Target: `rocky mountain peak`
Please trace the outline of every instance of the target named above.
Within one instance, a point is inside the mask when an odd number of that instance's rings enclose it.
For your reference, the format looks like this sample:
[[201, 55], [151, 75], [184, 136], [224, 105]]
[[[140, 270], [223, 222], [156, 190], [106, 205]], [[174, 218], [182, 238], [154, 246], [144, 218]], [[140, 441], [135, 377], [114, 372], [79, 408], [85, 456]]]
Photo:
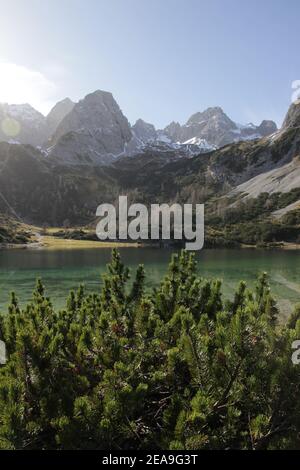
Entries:
[[298, 99], [298, 100], [293, 103], [292, 103], [290, 107], [283, 123], [283, 129], [294, 127], [299, 127], [300, 125], [300, 99]]
[[155, 128], [153, 124], [148, 123], [141, 119], [138, 119], [134, 125], [132, 126], [132, 130], [136, 138], [142, 142], [140, 143], [145, 143], [153, 141], [155, 141], [157, 137], [157, 133]]
[[163, 131], [170, 139], [176, 142], [179, 139], [181, 130], [181, 126], [179, 123], [179, 122], [172, 121]]
[[74, 108], [75, 104], [70, 98], [66, 98], [56, 103], [56, 104], [51, 110], [47, 116], [46, 118], [48, 127], [49, 135], [52, 135], [56, 130], [56, 129], [60, 123], [69, 112]]
[[128, 120], [123, 114], [112, 94], [109, 92], [98, 90], [91, 93], [74, 105], [73, 109], [66, 115], [57, 128], [52, 139], [52, 146], [50, 154], [50, 158], [54, 158], [56, 162], [62, 161], [63, 163], [78, 164], [90, 163], [97, 164], [107, 162], [125, 153], [127, 145], [132, 138], [132, 133]]
[[271, 120], [263, 120], [259, 126], [257, 128], [258, 131], [263, 137], [266, 136], [270, 135], [274, 133], [278, 130], [275, 122]]
[[201, 112], [198, 112], [192, 115], [188, 120], [186, 124], [188, 125], [193, 124], [198, 124], [213, 119], [227, 119], [229, 120], [228, 116], [226, 115], [221, 107], [210, 107], [205, 110], [205, 111]]
[[181, 126], [177, 123], [172, 123], [163, 130], [167, 136], [173, 140], [179, 143], [203, 140], [210, 146], [215, 147], [221, 147], [230, 143], [245, 140], [250, 140], [260, 138], [273, 133], [277, 130], [276, 124], [272, 121], [265, 120], [258, 127], [252, 124], [244, 125], [240, 125], [236, 123], [228, 117], [221, 107], [217, 106], [208, 108], [202, 112], [198, 112], [192, 115], [185, 124]]
[[2, 103], [0, 106], [0, 140], [7, 141], [12, 141], [23, 144], [30, 144], [34, 146], [38, 146], [42, 144], [47, 137], [47, 127], [45, 117], [28, 103], [22, 104], [12, 104]]
[[60, 124], [55, 134], [55, 140], [70, 131], [76, 132], [85, 130], [102, 132], [111, 133], [109, 130], [116, 126], [123, 135], [125, 139], [130, 140], [131, 134], [128, 121], [123, 114], [113, 96], [110, 92], [98, 90], [89, 94], [83, 99], [76, 103], [71, 112], [67, 114]]
[[232, 135], [224, 140], [224, 136], [227, 133], [237, 129], [237, 125], [225, 114], [221, 107], [210, 107], [204, 111], [193, 114], [183, 126], [181, 126], [177, 123], [172, 123], [163, 130], [169, 137], [177, 142], [184, 142], [189, 141], [192, 139], [204, 139], [209, 145], [218, 146], [223, 145], [234, 140]]

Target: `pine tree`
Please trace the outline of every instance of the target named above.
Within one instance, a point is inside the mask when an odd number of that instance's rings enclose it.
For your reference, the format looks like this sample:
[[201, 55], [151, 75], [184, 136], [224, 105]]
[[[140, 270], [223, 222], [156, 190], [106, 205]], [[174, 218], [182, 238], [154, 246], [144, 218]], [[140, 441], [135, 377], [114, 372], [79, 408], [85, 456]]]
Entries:
[[131, 285], [129, 271], [123, 264], [119, 254], [114, 250], [101, 289], [90, 294], [81, 286], [69, 295], [64, 309], [56, 312], [39, 279], [30, 302], [22, 309], [13, 293], [7, 313], [0, 316], [0, 339], [6, 344], [7, 362], [0, 366], [0, 447], [6, 449], [247, 449], [299, 448], [298, 435], [300, 427], [300, 374], [291, 360], [291, 344], [300, 337], [300, 316], [298, 307], [285, 326], [278, 323], [278, 309], [270, 291], [266, 274], [260, 275], [254, 293], [241, 281], [232, 301], [223, 300], [221, 282], [216, 280], [209, 281], [199, 277], [195, 257], [184, 251], [173, 256], [165, 277], [155, 290], [146, 289], [144, 268], [139, 265]]

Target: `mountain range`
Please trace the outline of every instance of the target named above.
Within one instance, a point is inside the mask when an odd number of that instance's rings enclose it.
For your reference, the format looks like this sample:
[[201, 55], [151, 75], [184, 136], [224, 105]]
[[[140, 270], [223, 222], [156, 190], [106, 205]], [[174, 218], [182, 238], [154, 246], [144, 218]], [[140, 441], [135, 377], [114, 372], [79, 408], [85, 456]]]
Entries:
[[[107, 202], [114, 203], [120, 194], [127, 194], [129, 202], [156, 203], [205, 203], [207, 225], [215, 237], [233, 242], [253, 243], [258, 240], [300, 240], [300, 101], [293, 103], [289, 109], [281, 129], [276, 130], [274, 124], [266, 121], [254, 129], [252, 125], [239, 126], [231, 121], [220, 108], [213, 108], [193, 116], [185, 126], [170, 125], [165, 130], [157, 130], [151, 125], [139, 119], [132, 127], [110, 93], [98, 91], [89, 95], [78, 103], [65, 100], [57, 104], [48, 116], [42, 119], [26, 106], [26, 117], [31, 116], [34, 123], [38, 117], [48, 125], [37, 127], [31, 136], [37, 145], [28, 144], [29, 133], [23, 129], [19, 136], [24, 142], [0, 142], [0, 213], [19, 218], [27, 223], [47, 226], [78, 225], [94, 224], [96, 208], [100, 203]], [[203, 139], [209, 147], [204, 152]], [[288, 231], [284, 221], [289, 216]], [[234, 141], [225, 142], [235, 135]], [[51, 135], [45, 131], [51, 127]], [[41, 144], [45, 134], [48, 138]]]
[[57, 164], [87, 164], [98, 165], [109, 164], [122, 156], [132, 156], [152, 146], [166, 151], [175, 150], [176, 156], [190, 156], [211, 151], [230, 143], [245, 140], [252, 140], [269, 135], [277, 131], [276, 124], [272, 121], [263, 121], [258, 127], [252, 124], [240, 125], [232, 121], [220, 107], [209, 108], [205, 111], [196, 113], [183, 125], [173, 122], [164, 129], [158, 131], [153, 125], [139, 119], [132, 127], [124, 115], [111, 93], [98, 90], [76, 103], [67, 98], [57, 103], [46, 117], [27, 104], [23, 105], [0, 104], [0, 118], [1, 124], [0, 139], [12, 143], [30, 144], [36, 147], [40, 147], [49, 159]]

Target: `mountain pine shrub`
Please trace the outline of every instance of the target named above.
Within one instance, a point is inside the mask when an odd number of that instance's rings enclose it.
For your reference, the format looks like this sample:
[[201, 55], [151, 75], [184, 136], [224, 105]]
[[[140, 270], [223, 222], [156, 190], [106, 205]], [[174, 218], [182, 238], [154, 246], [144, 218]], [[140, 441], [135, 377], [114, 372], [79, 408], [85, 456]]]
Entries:
[[253, 292], [241, 281], [232, 301], [224, 301], [220, 281], [208, 281], [198, 276], [194, 256], [184, 251], [173, 256], [165, 276], [157, 288], [150, 292], [145, 289], [145, 273], [142, 265], [138, 268], [133, 282], [129, 283], [129, 271], [123, 264], [117, 251], [113, 251], [111, 261], [99, 292], [86, 293], [83, 286], [69, 294], [64, 310], [56, 311], [46, 294], [42, 282], [38, 281], [30, 303], [22, 309], [13, 293], [8, 311], [0, 318], [0, 339], [6, 343], [7, 363], [0, 367], [0, 449], [280, 449], [299, 448], [300, 412], [300, 366], [291, 364], [292, 342], [300, 337], [300, 312], [298, 308], [285, 326], [277, 323], [278, 311], [270, 290], [266, 273], [260, 276]]

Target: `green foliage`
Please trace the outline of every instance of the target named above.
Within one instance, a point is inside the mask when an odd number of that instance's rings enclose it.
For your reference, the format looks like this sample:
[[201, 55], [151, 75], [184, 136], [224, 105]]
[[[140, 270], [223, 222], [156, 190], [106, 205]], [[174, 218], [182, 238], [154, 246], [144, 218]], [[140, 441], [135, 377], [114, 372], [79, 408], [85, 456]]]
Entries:
[[209, 210], [206, 219], [206, 247], [213, 247], [218, 246], [225, 247], [240, 246], [241, 244], [262, 245], [284, 242], [298, 243], [300, 239], [299, 236], [300, 214], [299, 210], [290, 211], [279, 220], [272, 218], [272, 213], [278, 210], [282, 209], [299, 200], [300, 196], [300, 189], [296, 188], [286, 193], [261, 193], [258, 197], [254, 198], [241, 199], [236, 201], [232, 198], [228, 200], [228, 206], [219, 210], [218, 205], [219, 201], [214, 201], [211, 212]]
[[254, 293], [248, 290], [245, 283], [241, 282], [232, 301], [222, 301], [221, 282], [198, 278], [194, 256], [184, 251], [173, 256], [167, 272], [159, 287], [151, 292], [145, 290], [145, 271], [140, 265], [129, 289], [129, 271], [123, 264], [118, 253], [114, 251], [100, 292], [87, 294], [82, 286], [68, 297], [65, 308], [57, 313], [46, 296], [42, 283], [38, 281], [30, 303], [22, 310], [13, 294], [8, 312], [0, 317], [0, 337], [6, 344], [8, 361], [0, 370], [0, 447], [4, 449], [248, 449], [297, 448], [300, 420], [300, 376], [298, 368], [291, 361], [291, 343], [300, 336], [299, 307], [284, 328], [277, 324], [277, 308], [270, 291], [266, 274], [260, 275]]

